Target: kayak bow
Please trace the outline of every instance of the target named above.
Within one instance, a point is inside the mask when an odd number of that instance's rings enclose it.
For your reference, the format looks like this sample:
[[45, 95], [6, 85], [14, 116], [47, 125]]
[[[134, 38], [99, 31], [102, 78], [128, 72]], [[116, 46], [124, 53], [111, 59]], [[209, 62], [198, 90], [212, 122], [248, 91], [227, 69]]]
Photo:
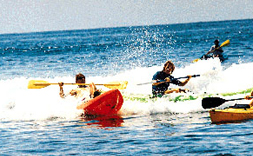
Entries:
[[118, 114], [123, 104], [123, 98], [121, 92], [117, 89], [112, 89], [93, 99], [92, 99], [89, 101], [78, 106], [77, 109], [79, 109], [84, 110], [84, 114], [87, 115], [113, 115]]
[[[209, 110], [210, 118], [213, 124], [214, 123], [227, 123], [243, 121], [253, 119], [253, 107], [249, 108], [249, 105], [242, 105], [245, 107], [241, 108], [233, 108], [235, 107], [225, 109], [223, 110], [219, 110], [213, 109]], [[239, 103], [238, 105], [240, 105]]]

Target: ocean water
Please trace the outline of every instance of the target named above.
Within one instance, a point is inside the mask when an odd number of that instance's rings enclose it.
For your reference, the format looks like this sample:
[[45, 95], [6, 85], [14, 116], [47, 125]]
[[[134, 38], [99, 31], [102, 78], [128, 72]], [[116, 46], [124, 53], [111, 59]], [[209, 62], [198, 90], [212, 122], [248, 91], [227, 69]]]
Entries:
[[[253, 87], [253, 20], [238, 20], [234, 21], [207, 22], [180, 24], [96, 29], [12, 34], [0, 34], [0, 141], [0, 155], [227, 155], [252, 155], [253, 136], [252, 129], [252, 120], [233, 124], [212, 124], [207, 110], [203, 109], [201, 105], [202, 98], [211, 94], [224, 98], [235, 98], [244, 97], [245, 94], [236, 94], [226, 97], [222, 97], [220, 93], [236, 93]], [[187, 85], [183, 87], [191, 91], [185, 94], [172, 94], [167, 97], [156, 100], [149, 100], [145, 102], [126, 98], [121, 110], [122, 114], [114, 117], [86, 118], [79, 117], [82, 112], [76, 110], [76, 101], [72, 99], [60, 99], [59, 94], [59, 87], [55, 84], [42, 89], [27, 89], [29, 80], [44, 80], [50, 82], [74, 82], [75, 74], [82, 73], [86, 76], [86, 82], [103, 83], [118, 81], [129, 81], [126, 89], [120, 91], [126, 97], [148, 97], [151, 93], [151, 85], [137, 85], [141, 83], [150, 82], [154, 73], [162, 69], [163, 65], [168, 59], [175, 63], [176, 68], [173, 75], [179, 77], [196, 74], [200, 74], [200, 77], [192, 78]], [[229, 58], [223, 63], [216, 59], [204, 60], [192, 63], [193, 60], [200, 57], [210, 49], [215, 39], [219, 39], [221, 43], [228, 39], [230, 40], [230, 45], [223, 48], [224, 52]], [[180, 96], [195, 96], [196, 100], [179, 101], [175, 102], [168, 100]], [[225, 106], [237, 103], [250, 103], [246, 100], [227, 102]], [[64, 86], [65, 91], [70, 90], [76, 86]], [[109, 89], [103, 86], [97, 87], [105, 91]]]

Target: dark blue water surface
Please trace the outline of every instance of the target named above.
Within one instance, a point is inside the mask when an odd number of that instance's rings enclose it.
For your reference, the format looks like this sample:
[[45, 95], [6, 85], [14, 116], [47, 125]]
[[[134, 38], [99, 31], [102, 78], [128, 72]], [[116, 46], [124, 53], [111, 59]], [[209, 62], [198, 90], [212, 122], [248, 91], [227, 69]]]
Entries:
[[[46, 76], [43, 72], [48, 71], [55, 73], [50, 76], [61, 75], [71, 75], [80, 68], [88, 75], [104, 74], [103, 75], [113, 74], [119, 71], [131, 69], [138, 67], [147, 67], [159, 65], [169, 59], [174, 61], [176, 65], [181, 65], [189, 62], [201, 56], [209, 50], [215, 39], [219, 39], [221, 43], [228, 39], [232, 44], [224, 49], [230, 59], [224, 64], [230, 64], [238, 61], [239, 58], [243, 58], [243, 62], [250, 62], [252, 55], [252, 46], [251, 42], [253, 37], [253, 20], [243, 20], [239, 21], [234, 21], [214, 22], [166, 25], [115, 28], [67, 31], [18, 34], [13, 34], [1, 35], [0, 45], [1, 63], [1, 78], [5, 78], [11, 75], [14, 76]], [[90, 72], [91, 68], [97, 72]]]
[[[231, 44], [223, 49], [228, 58], [221, 66], [228, 68], [234, 64], [245, 63], [251, 63], [253, 59], [253, 20], [244, 20], [213, 22], [205, 22], [181, 24], [145, 26], [63, 31], [29, 33], [19, 34], [0, 34], [0, 81], [2, 85], [1, 94], [6, 96], [5, 92], [15, 95], [12, 103], [13, 96], [0, 101], [2, 112], [0, 124], [0, 155], [7, 155], [226, 155], [253, 155], [253, 125], [251, 121], [229, 124], [216, 125], [211, 123], [207, 110], [184, 113], [172, 112], [167, 110], [147, 113], [137, 113], [109, 118], [96, 119], [65, 118], [58, 115], [48, 115], [47, 119], [37, 120], [33, 117], [29, 118], [11, 119], [13, 115], [18, 114], [18, 110], [13, 110], [12, 115], [4, 111], [7, 107], [10, 111], [14, 106], [25, 112], [22, 108], [26, 108], [26, 103], [14, 87], [10, 88], [3, 84], [11, 84], [35, 78], [45, 79], [47, 78], [56, 79], [56, 77], [73, 77], [77, 73], [82, 72], [88, 77], [107, 77], [140, 68], [159, 66], [168, 60], [172, 60], [178, 68], [190, 65], [192, 60], [200, 57], [210, 49], [215, 39], [219, 39], [221, 43], [229, 38]], [[39, 93], [42, 97], [45, 92]]]

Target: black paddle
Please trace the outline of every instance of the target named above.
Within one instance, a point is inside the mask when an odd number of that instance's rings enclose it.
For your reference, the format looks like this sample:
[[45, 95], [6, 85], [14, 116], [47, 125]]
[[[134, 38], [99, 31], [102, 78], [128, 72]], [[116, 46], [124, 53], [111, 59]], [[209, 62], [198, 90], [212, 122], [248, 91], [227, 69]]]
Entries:
[[[219, 97], [205, 97], [207, 98], [203, 98], [202, 101], [202, 107], [205, 109], [217, 107], [228, 101], [241, 100], [245, 99], [246, 98], [231, 99], [225, 100], [227, 99], [223, 99]], [[251, 96], [250, 98], [252, 98]]]
[[[194, 77], [199, 77], [200, 75], [201, 74], [197, 74], [195, 75], [191, 75], [192, 79]], [[183, 76], [185, 77], [179, 77], [175, 79], [189, 78], [188, 77], [188, 76]]]
[[[153, 80], [149, 82], [142, 83], [136, 84], [139, 85], [144, 85], [148, 84], [153, 83], [153, 85], [158, 85], [159, 84], [167, 82], [163, 80], [158, 82], [155, 80]], [[192, 78], [201, 76], [198, 74], [196, 75], [191, 75]], [[175, 79], [189, 78], [188, 77], [188, 76], [183, 76], [185, 77], [179, 77]]]

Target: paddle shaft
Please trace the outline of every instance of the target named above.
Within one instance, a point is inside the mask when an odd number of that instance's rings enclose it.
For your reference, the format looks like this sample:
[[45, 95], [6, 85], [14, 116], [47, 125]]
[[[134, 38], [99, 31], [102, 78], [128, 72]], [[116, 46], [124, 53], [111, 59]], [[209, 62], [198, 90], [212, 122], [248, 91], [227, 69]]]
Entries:
[[[191, 75], [192, 79], [194, 77], [199, 77], [200, 75], [201, 74], [197, 74], [195, 75]], [[175, 79], [189, 78], [188, 77], [188, 76], [183, 76], [185, 77], [179, 77]]]
[[[160, 81], [152, 84], [154, 85], [158, 85], [164, 83], [166, 83], [166, 81]], [[188, 76], [183, 76], [185, 77], [179, 77], [175, 79], [189, 78], [188, 77]], [[192, 78], [200, 76], [198, 73], [197, 75], [193, 75], [191, 76]], [[170, 82], [169, 81], [169, 83], [170, 83]]]
[[[238, 100], [244, 100], [246, 98], [238, 98], [236, 99], [229, 99], [225, 100], [225, 102]], [[253, 98], [253, 96], [248, 97], [251, 98]]]
[[[34, 83], [34, 85], [59, 85], [59, 83]], [[90, 84], [84, 83], [64, 83], [64, 85], [88, 85]], [[108, 85], [113, 86], [117, 86], [120, 84], [94, 84], [97, 85]]]
[[225, 100], [225, 102], [238, 100], [242, 100], [246, 98], [238, 98], [236, 99], [229, 99]]
[[[164, 83], [167, 81], [162, 80], [158, 82], [155, 80], [154, 80], [150, 82], [141, 83], [136, 85], [144, 85], [152, 83], [156, 83], [158, 85], [157, 83], [162, 84], [160, 83]], [[188, 77], [188, 76], [183, 76], [185, 77], [179, 77], [175, 79], [189, 78]], [[201, 75], [198, 74], [196, 75], [191, 75], [191, 77], [197, 77]]]
[[[59, 85], [59, 83], [50, 83], [46, 81], [42, 80], [30, 80], [28, 84], [28, 89], [39, 89], [44, 88], [51, 85]], [[116, 82], [111, 82], [104, 84], [94, 84], [97, 85], [102, 85], [108, 88], [113, 89], [126, 89], [128, 82], [126, 81], [114, 81]], [[63, 85], [88, 85], [90, 84], [84, 83], [63, 83]]]

